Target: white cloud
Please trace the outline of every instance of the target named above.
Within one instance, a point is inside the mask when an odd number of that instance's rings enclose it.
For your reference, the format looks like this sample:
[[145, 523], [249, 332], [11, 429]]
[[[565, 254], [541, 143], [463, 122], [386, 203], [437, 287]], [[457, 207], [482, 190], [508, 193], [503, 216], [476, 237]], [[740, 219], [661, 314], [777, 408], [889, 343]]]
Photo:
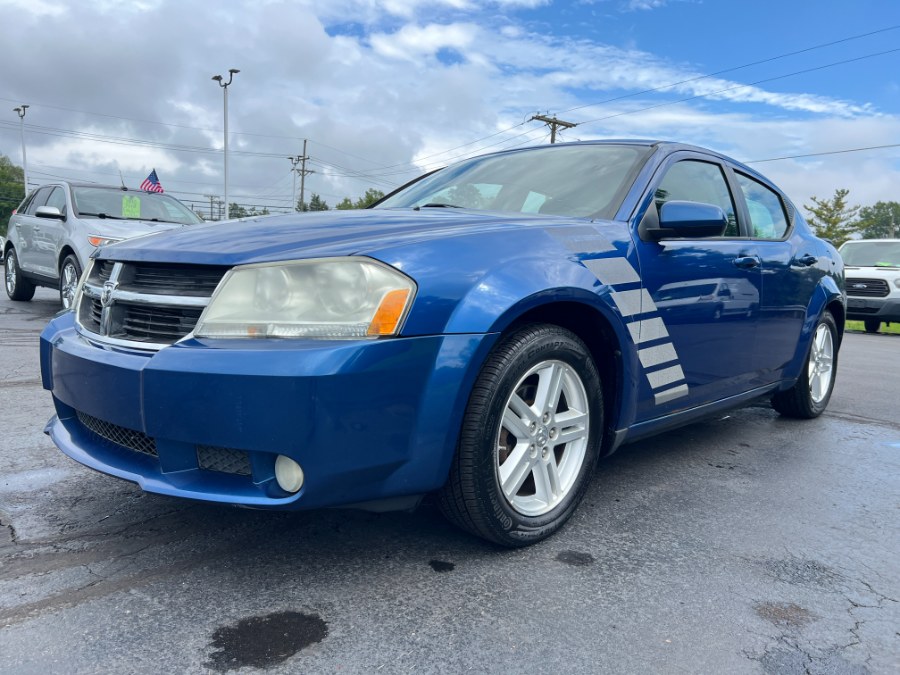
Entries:
[[369, 39], [374, 51], [383, 56], [413, 60], [426, 56], [431, 56], [443, 49], [450, 48], [461, 50], [467, 49], [472, 43], [478, 30], [476, 26], [471, 24], [431, 24], [421, 27], [408, 24], [393, 34], [379, 33], [373, 34]]

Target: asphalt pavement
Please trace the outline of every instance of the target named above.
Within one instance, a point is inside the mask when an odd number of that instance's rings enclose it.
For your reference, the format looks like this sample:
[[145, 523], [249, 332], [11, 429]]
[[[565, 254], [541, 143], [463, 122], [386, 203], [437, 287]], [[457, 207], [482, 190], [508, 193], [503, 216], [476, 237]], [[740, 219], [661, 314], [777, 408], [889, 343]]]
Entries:
[[62, 455], [41, 431], [52, 414], [51, 396], [40, 387], [37, 337], [58, 306], [57, 294], [41, 289], [31, 304], [0, 299], [0, 655], [2, 673], [258, 672], [353, 673], [900, 673], [900, 336], [849, 334], [842, 347], [836, 392], [825, 415], [814, 421], [785, 420], [761, 403], [630, 446], [603, 462], [583, 503], [567, 527], [545, 542], [524, 550], [500, 550], [452, 528], [428, 503], [413, 513], [377, 514], [339, 510], [275, 513], [201, 504], [143, 493], [134, 485], [93, 472]]

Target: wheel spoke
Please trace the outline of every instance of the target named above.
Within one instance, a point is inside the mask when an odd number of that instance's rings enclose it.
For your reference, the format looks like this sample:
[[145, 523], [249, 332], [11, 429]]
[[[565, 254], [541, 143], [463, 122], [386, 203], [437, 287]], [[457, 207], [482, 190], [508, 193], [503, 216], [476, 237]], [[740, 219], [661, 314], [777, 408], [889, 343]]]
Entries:
[[542, 502], [547, 506], [552, 506], [559, 495], [559, 474], [556, 470], [556, 463], [554, 459], [552, 469], [549, 462], [538, 461], [534, 466], [532, 473], [534, 476], [534, 495], [536, 499]]
[[530, 438], [531, 432], [528, 424], [517, 415], [514, 411], [507, 407], [504, 411], [502, 423], [503, 427], [512, 434], [521, 442]]
[[510, 409], [523, 420], [536, 423], [540, 416], [540, 412], [537, 412], [530, 406], [515, 392], [510, 399], [507, 407]]
[[529, 450], [531, 444], [524, 442], [519, 442], [508, 458], [499, 468], [501, 488], [509, 501], [514, 498], [531, 471], [532, 467], [532, 461]]
[[541, 413], [549, 411], [555, 411], [558, 405], [562, 388], [563, 370], [558, 363], [552, 362], [538, 372], [539, 380], [535, 398], [534, 407]]

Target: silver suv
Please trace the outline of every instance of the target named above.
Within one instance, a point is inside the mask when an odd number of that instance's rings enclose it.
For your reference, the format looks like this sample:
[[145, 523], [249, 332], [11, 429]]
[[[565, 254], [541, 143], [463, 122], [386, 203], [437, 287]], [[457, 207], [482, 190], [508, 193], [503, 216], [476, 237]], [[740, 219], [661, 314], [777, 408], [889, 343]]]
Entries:
[[111, 186], [59, 182], [45, 185], [33, 191], [10, 216], [7, 239], [3, 247], [6, 291], [11, 300], [27, 301], [33, 297], [36, 285], [58, 288], [63, 307], [67, 309], [71, 306], [77, 284], [91, 254], [96, 247], [125, 239], [203, 222], [196, 214], [177, 200], [167, 195]]
[[849, 240], [841, 246], [840, 252], [845, 264], [847, 303], [847, 318], [864, 322], [866, 332], [877, 333], [881, 323], [900, 322], [900, 239], [870, 239], [868, 240]]

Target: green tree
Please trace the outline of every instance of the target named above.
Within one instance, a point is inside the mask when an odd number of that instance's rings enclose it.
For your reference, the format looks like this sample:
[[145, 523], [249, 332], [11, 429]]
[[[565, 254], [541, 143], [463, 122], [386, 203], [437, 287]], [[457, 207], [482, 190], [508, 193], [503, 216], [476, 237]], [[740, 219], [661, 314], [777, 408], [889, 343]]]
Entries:
[[13, 164], [11, 160], [4, 155], [0, 154], [0, 235], [6, 236], [9, 218], [12, 212], [24, 198], [24, 172], [22, 168]]
[[371, 188], [366, 190], [365, 194], [355, 202], [353, 208], [360, 209], [366, 208], [384, 197], [384, 193], [382, 191]]
[[249, 216], [247, 209], [243, 207], [236, 203], [232, 202], [229, 206], [229, 217], [232, 219], [243, 218]]
[[342, 210], [351, 210], [355, 207], [352, 201], [349, 197], [345, 197], [344, 199], [335, 206], [335, 209]]
[[861, 208], [859, 212], [858, 229], [864, 239], [883, 238], [896, 238], [900, 233], [900, 203], [892, 201], [888, 202], [879, 201], [875, 205]]
[[833, 198], [820, 200], [816, 196], [811, 197], [813, 205], [803, 205], [810, 214], [809, 221], [819, 236], [829, 240], [837, 247], [844, 243], [857, 229], [856, 216], [860, 206], [848, 206], [846, 199], [849, 189], [836, 189]]
[[229, 214], [231, 219], [241, 218], [264, 215], [269, 215], [269, 210], [265, 206], [261, 210], [254, 206], [249, 208], [244, 207], [236, 203], [232, 202], [229, 208]]
[[317, 193], [313, 193], [310, 199], [308, 206], [308, 211], [321, 211], [330, 210], [327, 204]]

